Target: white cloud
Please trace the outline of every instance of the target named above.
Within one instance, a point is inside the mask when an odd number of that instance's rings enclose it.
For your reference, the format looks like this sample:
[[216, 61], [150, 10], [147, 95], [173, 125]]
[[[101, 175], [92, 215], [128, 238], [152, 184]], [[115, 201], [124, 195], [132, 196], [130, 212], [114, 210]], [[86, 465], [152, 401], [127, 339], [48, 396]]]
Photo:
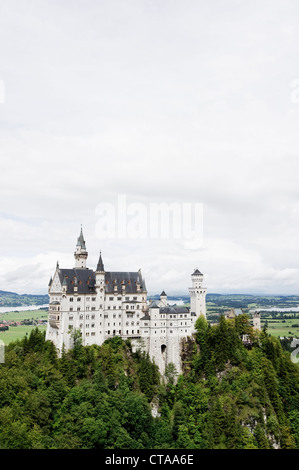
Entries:
[[[54, 253], [61, 256], [60, 262], [72, 266], [75, 241], [82, 223], [89, 248], [91, 265], [96, 264], [99, 248], [104, 250], [107, 265], [114, 269], [143, 269], [149, 290], [184, 291], [188, 287], [192, 270], [197, 266], [206, 274], [206, 283], [209, 290], [257, 291], [297, 293], [296, 277], [299, 264], [298, 248], [298, 141], [299, 105], [291, 101], [291, 82], [299, 76], [297, 61], [298, 28], [296, 20], [299, 8], [296, 0], [240, 4], [230, 1], [143, 2], [52, 1], [12, 0], [1, 5], [0, 38], [3, 49], [0, 77], [5, 86], [5, 102], [0, 104], [1, 187], [0, 289], [46, 291], [49, 274], [55, 267]], [[95, 209], [100, 202], [115, 202], [118, 194], [126, 194], [129, 200], [147, 205], [151, 202], [201, 202], [204, 206], [204, 245], [196, 240], [98, 240], [95, 231], [97, 220]], [[20, 274], [27, 266], [31, 274], [25, 278]]]

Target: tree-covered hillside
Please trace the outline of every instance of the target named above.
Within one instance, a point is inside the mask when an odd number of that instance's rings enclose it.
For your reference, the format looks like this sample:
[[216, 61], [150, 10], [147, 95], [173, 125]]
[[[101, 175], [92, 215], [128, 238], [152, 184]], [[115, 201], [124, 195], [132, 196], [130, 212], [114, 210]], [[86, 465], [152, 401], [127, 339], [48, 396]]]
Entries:
[[[146, 354], [139, 352], [133, 353], [129, 342], [124, 342], [117, 337], [107, 341], [101, 346], [83, 347], [79, 336], [74, 334], [74, 348], [58, 358], [54, 347], [37, 328], [28, 337], [8, 345], [5, 352], [5, 363], [0, 365], [0, 448], [42, 449], [81, 449], [213, 449], [217, 448], [240, 449], [299, 448], [299, 367], [290, 360], [290, 353], [283, 350], [278, 339], [270, 337], [265, 332], [255, 333], [249, 324], [248, 318], [244, 315], [228, 322], [222, 317], [219, 325], [211, 326], [202, 318], [197, 321], [198, 331], [195, 342], [190, 338], [184, 345], [184, 374], [175, 379], [175, 371], [168, 367], [166, 383], [161, 382], [157, 368]], [[243, 345], [242, 338], [245, 333], [250, 339], [250, 344]]]
[[15, 307], [22, 306], [39, 305], [43, 305], [49, 303], [49, 298], [47, 294], [45, 295], [23, 294], [19, 294], [12, 292], [4, 291], [0, 290], [0, 307]]

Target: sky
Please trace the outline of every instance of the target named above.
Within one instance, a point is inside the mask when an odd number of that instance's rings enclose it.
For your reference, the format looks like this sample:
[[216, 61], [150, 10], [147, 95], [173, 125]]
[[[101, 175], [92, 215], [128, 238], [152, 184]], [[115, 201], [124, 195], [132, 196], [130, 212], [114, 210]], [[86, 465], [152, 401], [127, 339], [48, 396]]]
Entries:
[[[299, 294], [299, 4], [297, 0], [253, 0], [249, 2], [230, 0], [58, 0], [2, 0], [0, 9], [0, 289], [21, 293], [45, 293], [58, 261], [61, 268], [74, 267], [74, 249], [82, 226], [88, 252], [87, 266], [94, 270], [101, 250], [106, 271], [142, 271], [149, 293], [188, 294], [192, 273], [196, 267], [204, 274], [204, 284], [209, 293]], [[167, 209], [159, 220], [152, 209], [154, 204]], [[193, 223], [188, 235], [184, 228]], [[120, 218], [126, 229], [121, 231]], [[165, 236], [163, 224], [169, 229]]]

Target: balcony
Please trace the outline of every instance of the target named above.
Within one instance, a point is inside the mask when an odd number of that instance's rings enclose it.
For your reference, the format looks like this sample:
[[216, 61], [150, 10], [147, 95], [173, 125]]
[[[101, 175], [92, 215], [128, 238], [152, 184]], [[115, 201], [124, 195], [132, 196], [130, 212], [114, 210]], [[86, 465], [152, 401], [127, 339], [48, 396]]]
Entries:
[[59, 329], [60, 327], [60, 313], [49, 313], [49, 323], [52, 328], [56, 328]]

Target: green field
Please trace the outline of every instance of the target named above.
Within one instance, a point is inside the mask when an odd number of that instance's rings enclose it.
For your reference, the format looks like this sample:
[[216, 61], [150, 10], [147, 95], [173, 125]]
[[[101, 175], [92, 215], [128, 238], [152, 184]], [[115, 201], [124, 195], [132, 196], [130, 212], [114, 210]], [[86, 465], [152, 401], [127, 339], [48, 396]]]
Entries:
[[[268, 321], [268, 325], [267, 332], [273, 336], [278, 337], [292, 337], [296, 336], [299, 337], [299, 328], [297, 327], [292, 327], [292, 325], [297, 324], [299, 324], [299, 318], [294, 318], [296, 319], [285, 319], [285, 323], [281, 320], [277, 320], [277, 322], [271, 322], [269, 318]], [[262, 328], [264, 326], [265, 318], [263, 318], [261, 324]]]
[[[36, 328], [36, 326], [32, 325], [19, 325], [21, 326], [13, 327], [9, 327], [9, 331], [0, 332], [0, 340], [2, 340], [6, 345], [10, 343], [11, 342], [21, 339], [27, 334], [29, 335], [32, 329]], [[37, 325], [40, 330], [42, 331], [46, 330], [46, 325]]]
[[[39, 325], [27, 325], [9, 326], [9, 330], [5, 331], [0, 331], [0, 338], [6, 345], [13, 341], [21, 339], [27, 334], [29, 335], [32, 329], [37, 327], [43, 331], [46, 330], [46, 324], [41, 324]], [[4, 320], [9, 321], [13, 321], [34, 320], [45, 320], [48, 316], [48, 312], [45, 310], [27, 310], [27, 311], [0, 313], [0, 323]]]

